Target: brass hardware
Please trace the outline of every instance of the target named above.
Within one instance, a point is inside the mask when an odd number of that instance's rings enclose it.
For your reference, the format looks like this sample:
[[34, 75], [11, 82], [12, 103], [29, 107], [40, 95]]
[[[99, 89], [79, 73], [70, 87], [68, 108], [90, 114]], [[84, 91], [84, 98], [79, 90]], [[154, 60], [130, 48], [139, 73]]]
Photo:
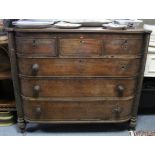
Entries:
[[128, 47], [128, 40], [124, 40], [122, 44], [121, 45], [122, 50], [123, 49], [127, 49]]
[[39, 85], [35, 85], [33, 88], [33, 95], [34, 97], [38, 97], [39, 95], [40, 90], [40, 86]]
[[32, 75], [37, 75], [37, 74], [39, 70], [39, 65], [37, 64], [33, 64], [32, 67]]
[[83, 44], [84, 42], [84, 40], [80, 40], [80, 43]]
[[118, 96], [121, 97], [123, 96], [124, 90], [124, 86], [122, 85], [118, 85], [117, 88]]
[[128, 66], [125, 64], [121, 66], [121, 70], [125, 71], [126, 69], [127, 71]]
[[33, 40], [32, 45], [34, 47], [38, 46], [37, 45], [37, 41], [35, 40]]
[[113, 109], [113, 113], [117, 115], [118, 116], [122, 111], [121, 107], [117, 106]]

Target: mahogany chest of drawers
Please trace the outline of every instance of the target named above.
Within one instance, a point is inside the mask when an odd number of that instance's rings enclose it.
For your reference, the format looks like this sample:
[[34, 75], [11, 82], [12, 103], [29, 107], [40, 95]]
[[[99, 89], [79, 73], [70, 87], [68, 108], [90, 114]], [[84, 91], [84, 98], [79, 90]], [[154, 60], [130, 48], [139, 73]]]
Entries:
[[118, 123], [129, 122], [130, 127], [134, 128], [136, 124], [136, 118], [140, 94], [145, 64], [150, 32], [138, 29], [132, 30], [105, 30], [101, 28], [97, 28], [63, 29], [50, 28], [44, 29], [12, 29], [8, 29], [10, 55], [11, 60], [12, 74], [15, 92], [19, 126], [21, 129], [25, 128], [26, 122], [43, 123]]

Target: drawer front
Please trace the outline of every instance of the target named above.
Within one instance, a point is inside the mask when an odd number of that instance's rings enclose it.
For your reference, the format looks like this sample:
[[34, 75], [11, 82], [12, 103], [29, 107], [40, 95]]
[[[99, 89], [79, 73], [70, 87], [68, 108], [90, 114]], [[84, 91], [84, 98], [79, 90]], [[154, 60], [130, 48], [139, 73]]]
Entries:
[[131, 55], [131, 54], [135, 55], [142, 54], [143, 44], [143, 39], [141, 38], [117, 38], [117, 36], [113, 37], [110, 37], [105, 39], [104, 42], [104, 54], [107, 55], [115, 55], [119, 54], [124, 55]]
[[127, 100], [113, 100], [93, 101], [71, 101], [67, 102], [63, 101], [39, 101], [35, 100], [33, 101], [25, 100], [23, 101], [24, 113], [26, 118], [25, 119], [33, 121], [35, 120], [42, 121], [120, 121], [130, 119], [131, 115], [132, 107], [133, 103], [133, 99], [129, 99]]
[[97, 97], [101, 96], [110, 97], [120, 97], [131, 96], [134, 94], [135, 90], [136, 80], [134, 79], [114, 79], [94, 78], [62, 78], [42, 79], [31, 79], [21, 78], [21, 89], [22, 95], [29, 97], [84, 97], [90, 97], [92, 96]]
[[48, 58], [44, 59], [38, 59], [32, 58], [34, 59], [19, 58], [19, 73], [24, 75], [33, 76], [134, 76], [138, 73], [140, 61], [140, 59], [119, 59], [115, 58], [109, 59], [82, 59], [55, 59], [57, 58], [52, 59]]
[[59, 39], [59, 43], [60, 55], [65, 56], [78, 56], [82, 57], [89, 56], [98, 56], [102, 54], [102, 49], [103, 43], [102, 45], [102, 40], [96, 39], [72, 39], [69, 38], [65, 39]]
[[55, 56], [57, 55], [56, 52], [56, 39], [52, 38], [51, 39], [47, 38], [49, 39], [43, 38], [34, 38], [20, 37], [18, 38], [17, 36], [16, 40], [17, 52], [23, 54], [25, 54], [40, 55], [38, 54], [43, 55]]

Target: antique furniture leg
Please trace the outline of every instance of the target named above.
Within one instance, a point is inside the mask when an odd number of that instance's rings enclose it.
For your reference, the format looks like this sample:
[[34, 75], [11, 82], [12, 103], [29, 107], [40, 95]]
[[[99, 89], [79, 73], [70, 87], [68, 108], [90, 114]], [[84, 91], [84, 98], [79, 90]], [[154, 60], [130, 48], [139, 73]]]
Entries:
[[24, 118], [18, 118], [17, 122], [18, 120], [18, 128], [19, 128], [21, 133], [25, 132], [26, 126], [26, 122], [22, 119]]
[[18, 76], [17, 71], [18, 73], [17, 68], [15, 49], [14, 36], [13, 32], [10, 32], [8, 35], [9, 43], [10, 41], [9, 46], [9, 52], [10, 56], [11, 68], [12, 77], [14, 88], [14, 93], [16, 101], [16, 105], [18, 118], [18, 126], [21, 130], [23, 133], [23, 129], [24, 131], [26, 126], [23, 115], [22, 102], [20, 94], [20, 90]]
[[141, 62], [141, 66], [140, 68], [138, 82], [137, 81], [136, 95], [134, 104], [136, 104], [133, 107], [132, 113], [132, 117], [131, 117], [129, 126], [131, 129], [135, 129], [137, 120], [137, 115], [139, 103], [141, 93], [143, 80], [144, 76], [145, 65], [147, 56], [149, 41], [149, 37], [150, 37], [149, 33], [146, 32], [144, 36], [145, 39], [144, 40], [143, 52], [141, 53], [143, 53]]
[[129, 129], [134, 130], [135, 130], [137, 121], [137, 118], [136, 117], [132, 117], [129, 123]]

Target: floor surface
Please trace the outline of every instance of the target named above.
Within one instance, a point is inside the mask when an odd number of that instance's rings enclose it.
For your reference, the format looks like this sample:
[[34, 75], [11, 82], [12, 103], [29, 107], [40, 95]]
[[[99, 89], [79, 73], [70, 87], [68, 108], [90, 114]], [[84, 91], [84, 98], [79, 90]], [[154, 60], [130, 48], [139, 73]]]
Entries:
[[[127, 129], [126, 125], [122, 126], [115, 124], [116, 125], [104, 124], [90, 124], [80, 125], [75, 124], [69, 125], [44, 125], [28, 124], [27, 126], [27, 130], [25, 133], [21, 133], [19, 132], [16, 124], [14, 124], [14, 125], [6, 127], [0, 127], [0, 136], [128, 136], [130, 135], [128, 130]], [[155, 114], [145, 115], [144, 114], [138, 116], [138, 120], [136, 129], [137, 131], [141, 130], [146, 131], [151, 131], [155, 130]]]

